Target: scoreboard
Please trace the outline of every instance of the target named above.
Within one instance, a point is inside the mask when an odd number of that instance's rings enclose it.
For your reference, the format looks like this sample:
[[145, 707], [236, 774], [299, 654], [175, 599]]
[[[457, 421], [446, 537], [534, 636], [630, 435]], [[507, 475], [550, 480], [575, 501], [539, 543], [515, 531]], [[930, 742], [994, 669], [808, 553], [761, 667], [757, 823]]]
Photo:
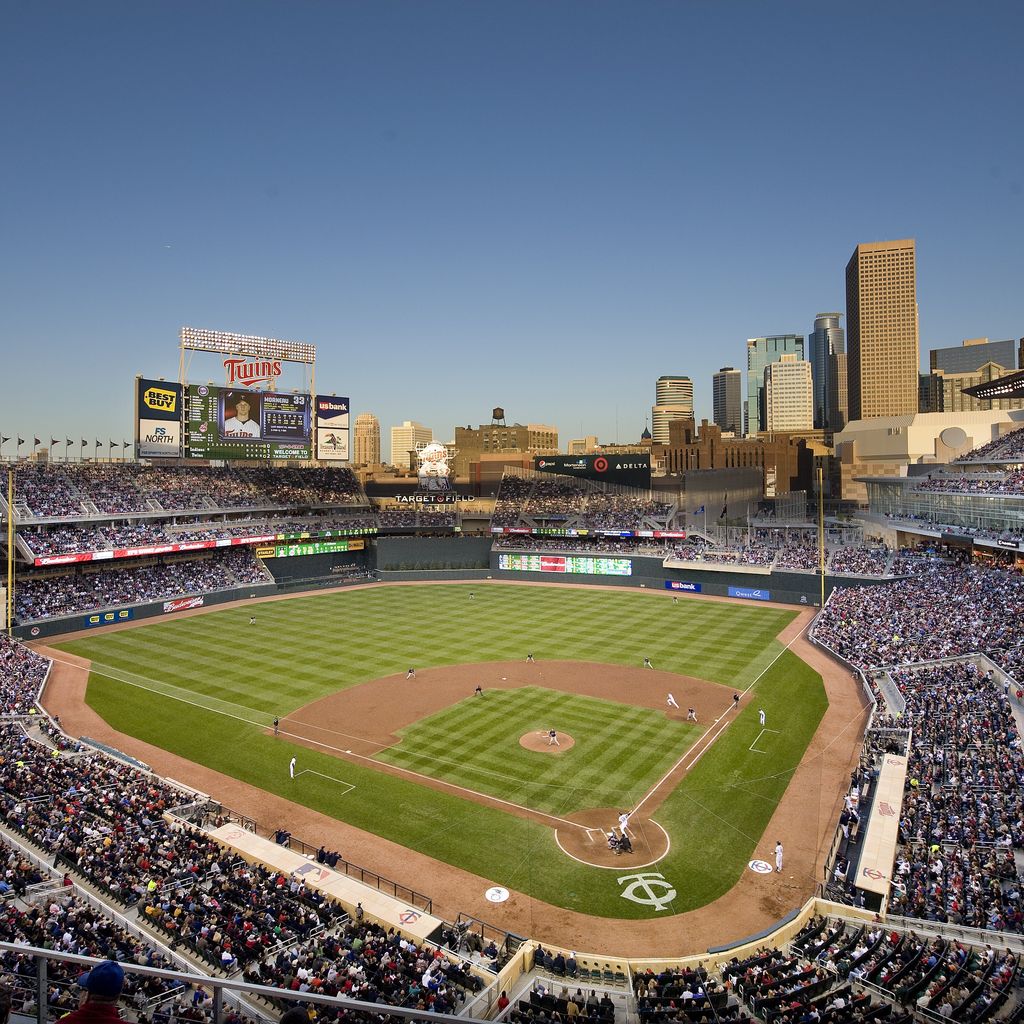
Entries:
[[256, 553], [259, 558], [280, 557], [290, 557], [314, 555], [361, 550], [365, 549], [365, 541], [361, 539], [348, 539], [346, 540], [308, 540], [304, 541], [257, 548]]
[[498, 569], [516, 571], [551, 572], [574, 574], [632, 576], [632, 561], [628, 558], [616, 558], [535, 554], [499, 553]]
[[204, 459], [281, 459], [307, 460], [312, 458], [311, 429], [311, 397], [307, 394], [231, 390], [207, 385], [189, 385], [185, 438], [186, 456]]

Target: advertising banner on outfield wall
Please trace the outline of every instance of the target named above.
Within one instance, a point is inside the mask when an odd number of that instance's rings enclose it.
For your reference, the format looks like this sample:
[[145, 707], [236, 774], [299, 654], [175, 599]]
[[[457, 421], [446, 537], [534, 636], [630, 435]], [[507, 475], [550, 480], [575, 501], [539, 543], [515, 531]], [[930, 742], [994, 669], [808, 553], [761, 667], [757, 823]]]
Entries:
[[702, 591], [702, 585], [699, 583], [686, 581], [672, 580], [665, 580], [665, 588], [669, 590], [699, 593]]
[[317, 396], [315, 400], [316, 424], [316, 454], [318, 459], [329, 461], [349, 461], [349, 401], [348, 397]]
[[85, 627], [90, 628], [109, 625], [124, 621], [131, 620], [134, 616], [134, 610], [130, 608], [113, 611], [109, 611], [91, 614], [85, 618], [84, 623]]
[[202, 607], [205, 599], [202, 595], [195, 596], [167, 601], [163, 602], [163, 611], [165, 614]]
[[767, 601], [771, 600], [771, 593], [769, 590], [745, 587], [728, 586], [728, 596], [732, 597], [756, 600]]

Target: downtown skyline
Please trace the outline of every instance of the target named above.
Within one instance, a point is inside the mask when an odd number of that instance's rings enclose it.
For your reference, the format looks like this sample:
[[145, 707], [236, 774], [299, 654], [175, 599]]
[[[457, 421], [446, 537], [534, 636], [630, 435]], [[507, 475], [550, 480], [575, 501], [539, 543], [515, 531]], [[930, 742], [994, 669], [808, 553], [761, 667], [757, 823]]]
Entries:
[[[177, 333], [183, 324], [302, 340], [318, 345], [317, 388], [351, 397], [353, 414], [374, 412], [383, 429], [414, 419], [447, 441], [459, 425], [487, 423], [492, 405], [503, 405], [509, 422], [554, 424], [562, 440], [595, 433], [603, 443], [636, 440], [649, 417], [658, 376], [679, 373], [692, 378], [696, 419], [712, 419], [712, 376], [725, 364], [745, 368], [746, 338], [809, 333], [820, 310], [846, 311], [844, 268], [857, 244], [915, 237], [921, 356], [971, 337], [1016, 338], [1024, 334], [1018, 230], [1024, 211], [1024, 145], [1012, 125], [1020, 96], [1013, 49], [1024, 19], [1016, 6], [1000, 3], [967, 15], [953, 4], [866, 5], [853, 14], [811, 6], [542, 4], [338, 6], [215, 3], [206, 9], [100, 3], [87, 10], [24, 7], [8, 13], [4, 81], [14, 102], [3, 119], [10, 158], [0, 170], [7, 200], [0, 314], [0, 430], [78, 439], [131, 437], [134, 374], [177, 378]], [[803, 58], [821, 49], [830, 59], [825, 73]]]

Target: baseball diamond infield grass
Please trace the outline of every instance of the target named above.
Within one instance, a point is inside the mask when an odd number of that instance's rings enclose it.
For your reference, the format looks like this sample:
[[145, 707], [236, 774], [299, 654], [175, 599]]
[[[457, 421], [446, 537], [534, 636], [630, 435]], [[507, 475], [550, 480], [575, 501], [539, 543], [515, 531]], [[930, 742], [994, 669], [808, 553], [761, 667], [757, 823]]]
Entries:
[[[673, 765], [702, 731], [698, 726], [667, 718], [662, 711], [532, 686], [513, 690], [489, 689], [483, 697], [472, 697], [398, 732], [402, 742], [377, 754], [379, 760], [553, 814], [564, 814], [584, 807], [631, 806]], [[538, 763], [537, 755], [521, 747], [517, 741], [522, 734], [544, 730], [553, 723], [576, 740], [572, 748]]]
[[[57, 645], [94, 662], [86, 700], [112, 727], [211, 768], [552, 904], [603, 917], [642, 918], [697, 909], [729, 890], [745, 867], [828, 705], [819, 675], [773, 639], [795, 615], [791, 611], [688, 599], [676, 603], [635, 591], [483, 584], [451, 586], [396, 586], [356, 589], [239, 607], [139, 627]], [[658, 668], [742, 689], [756, 679], [756, 702], [747, 705], [654, 815], [671, 837], [671, 850], [655, 868], [676, 890], [675, 898], [662, 910], [624, 900], [614, 871], [584, 865], [564, 856], [545, 825], [266, 734], [273, 719], [346, 687], [387, 675], [446, 664], [523, 659], [529, 650], [536, 658], [638, 665], [648, 656]], [[564, 713], [591, 724], [597, 715], [632, 716], [629, 727], [672, 749], [626, 759], [614, 770], [616, 791], [643, 793], [697, 736], [690, 727], [641, 708], [538, 688], [535, 698], [565, 701]], [[379, 755], [388, 759], [424, 756], [438, 729], [462, 727], [463, 703], [408, 728], [402, 743]], [[442, 746], [466, 759], [465, 770], [452, 775], [466, 788], [499, 794], [499, 786], [480, 750], [459, 746], [449, 735]], [[586, 742], [526, 776], [536, 784], [549, 770], [594, 782]], [[557, 807], [562, 798], [539, 787], [509, 782], [501, 797], [533, 806]], [[749, 750], [759, 733], [758, 706], [783, 727], [758, 741], [758, 755]], [[291, 783], [286, 765], [294, 754], [311, 773]], [[589, 798], [562, 807], [599, 805], [588, 785]], [[453, 772], [434, 755], [432, 774]], [[515, 774], [507, 756], [501, 761], [504, 774]], [[504, 698], [524, 691], [488, 691]], [[574, 731], [560, 716], [559, 729]]]

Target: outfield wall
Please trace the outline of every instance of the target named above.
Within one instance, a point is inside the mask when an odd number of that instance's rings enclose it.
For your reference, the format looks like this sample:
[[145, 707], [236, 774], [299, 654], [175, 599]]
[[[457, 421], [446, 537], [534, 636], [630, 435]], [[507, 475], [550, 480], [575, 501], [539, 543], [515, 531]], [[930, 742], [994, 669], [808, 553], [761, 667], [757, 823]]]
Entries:
[[490, 564], [491, 537], [466, 537], [456, 536], [434, 537], [400, 536], [383, 537], [378, 535], [371, 549], [372, 568], [384, 572], [457, 571], [462, 570], [487, 570]]
[[232, 588], [200, 595], [163, 600], [132, 606], [122, 605], [90, 612], [80, 612], [76, 614], [15, 627], [14, 634], [21, 639], [32, 640], [154, 617], [171, 617], [177, 612], [199, 607], [207, 607], [254, 598], [273, 596], [279, 590], [271, 583]]
[[[499, 554], [514, 553], [506, 550], [491, 552], [491, 573], [494, 578], [515, 581], [607, 585], [671, 591], [680, 594], [700, 594], [725, 597], [739, 597], [776, 603], [814, 605], [820, 604], [820, 580], [816, 574], [795, 572], [747, 573], [737, 570], [690, 570], [664, 568], [662, 558], [646, 556], [629, 556], [633, 574], [626, 576], [500, 570], [498, 566]], [[824, 595], [826, 600], [836, 586], [861, 586], [890, 581], [827, 575]], [[595, 553], [595, 557], [627, 557], [622, 555]], [[525, 554], [538, 554], [527, 550]]]
[[279, 586], [287, 586], [296, 581], [331, 577], [361, 568], [365, 569], [369, 563], [365, 549], [353, 552], [337, 552], [324, 554], [266, 558], [262, 559], [263, 565], [272, 575]]

